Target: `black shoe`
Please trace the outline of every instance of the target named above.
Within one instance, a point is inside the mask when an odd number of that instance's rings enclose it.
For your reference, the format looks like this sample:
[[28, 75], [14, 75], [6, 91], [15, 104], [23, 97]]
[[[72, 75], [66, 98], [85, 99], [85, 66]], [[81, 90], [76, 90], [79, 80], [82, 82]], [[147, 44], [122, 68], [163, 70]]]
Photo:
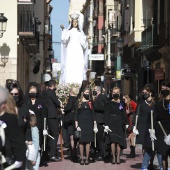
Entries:
[[40, 163], [40, 165], [38, 166], [43, 167], [43, 166], [46, 167], [49, 165], [47, 163]]
[[63, 145], [64, 148], [70, 148], [70, 145], [65, 143]]
[[87, 159], [86, 158], [85, 165], [89, 165], [89, 160]]
[[148, 169], [149, 170], [154, 170], [153, 164], [149, 164]]
[[117, 157], [117, 162], [116, 160], [117, 164], [120, 164], [120, 158]]
[[130, 154], [126, 157], [129, 158], [135, 158], [135, 155], [134, 154]]
[[81, 159], [80, 164], [80, 165], [84, 165], [84, 159]]
[[130, 153], [127, 157], [128, 158], [135, 158], [136, 154], [135, 153], [135, 146], [132, 146], [131, 144], [130, 148], [131, 152]]
[[103, 158], [101, 156], [97, 156], [95, 160], [98, 161], [103, 161]]
[[115, 159], [113, 159], [111, 163], [114, 164], [115, 164]]
[[61, 161], [61, 158], [53, 156], [53, 157], [50, 158], [50, 161], [53, 162], [57, 162]]

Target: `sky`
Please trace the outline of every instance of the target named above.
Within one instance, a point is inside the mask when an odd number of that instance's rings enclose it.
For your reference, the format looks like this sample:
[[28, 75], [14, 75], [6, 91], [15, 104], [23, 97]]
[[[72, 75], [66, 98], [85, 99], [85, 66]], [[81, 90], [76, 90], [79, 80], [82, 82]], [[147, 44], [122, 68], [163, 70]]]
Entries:
[[[53, 46], [54, 54], [54, 58], [57, 58], [57, 62], [60, 62], [60, 50], [61, 52], [60, 48], [61, 36], [61, 30], [60, 25], [63, 24], [66, 28], [68, 25], [68, 16], [69, 4], [69, 0], [52, 0], [52, 2], [50, 3], [53, 8], [51, 15], [51, 23], [53, 26]], [[58, 43], [55, 43], [56, 42]]]

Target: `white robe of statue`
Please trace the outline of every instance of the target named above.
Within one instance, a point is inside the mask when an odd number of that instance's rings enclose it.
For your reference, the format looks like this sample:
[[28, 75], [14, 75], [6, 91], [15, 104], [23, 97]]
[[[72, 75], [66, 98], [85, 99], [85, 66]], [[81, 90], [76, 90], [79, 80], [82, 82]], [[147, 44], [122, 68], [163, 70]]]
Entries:
[[88, 67], [87, 62], [88, 64], [87, 53], [88, 45], [86, 37], [83, 31], [76, 28], [72, 28], [70, 29], [64, 29], [62, 32], [61, 40], [62, 44], [61, 59], [61, 69], [60, 84], [70, 84], [74, 83], [77, 84], [81, 84], [83, 80], [86, 80], [86, 72]]

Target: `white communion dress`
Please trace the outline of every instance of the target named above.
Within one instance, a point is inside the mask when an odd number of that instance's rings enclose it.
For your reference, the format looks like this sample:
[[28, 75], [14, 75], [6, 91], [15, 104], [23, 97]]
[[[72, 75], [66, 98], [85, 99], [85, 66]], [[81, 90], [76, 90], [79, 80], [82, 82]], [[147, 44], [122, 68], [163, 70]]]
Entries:
[[88, 61], [86, 56], [86, 52], [88, 47], [88, 43], [87, 42], [86, 37], [83, 31], [81, 31], [76, 28], [73, 28], [69, 30], [64, 29], [62, 32], [61, 41], [63, 45], [63, 49], [61, 57], [61, 71], [60, 84], [73, 84], [73, 83], [77, 84], [81, 84], [83, 80], [86, 80], [86, 76], [87, 66]]

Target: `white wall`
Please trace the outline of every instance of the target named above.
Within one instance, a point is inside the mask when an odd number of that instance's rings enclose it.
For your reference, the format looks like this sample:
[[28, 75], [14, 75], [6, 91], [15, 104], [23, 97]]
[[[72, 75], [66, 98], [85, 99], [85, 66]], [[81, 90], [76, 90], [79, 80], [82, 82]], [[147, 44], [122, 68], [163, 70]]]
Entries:
[[[4, 16], [8, 19], [7, 24], [7, 28], [2, 38], [0, 38], [0, 48], [5, 44], [10, 48], [9, 57], [9, 59], [5, 67], [5, 68], [0, 67], [0, 85], [4, 85], [5, 84], [5, 80], [9, 78], [13, 79], [17, 79], [17, 0], [0, 0], [0, 13], [4, 13]], [[0, 60], [0, 65], [1, 63], [1, 58]]]

